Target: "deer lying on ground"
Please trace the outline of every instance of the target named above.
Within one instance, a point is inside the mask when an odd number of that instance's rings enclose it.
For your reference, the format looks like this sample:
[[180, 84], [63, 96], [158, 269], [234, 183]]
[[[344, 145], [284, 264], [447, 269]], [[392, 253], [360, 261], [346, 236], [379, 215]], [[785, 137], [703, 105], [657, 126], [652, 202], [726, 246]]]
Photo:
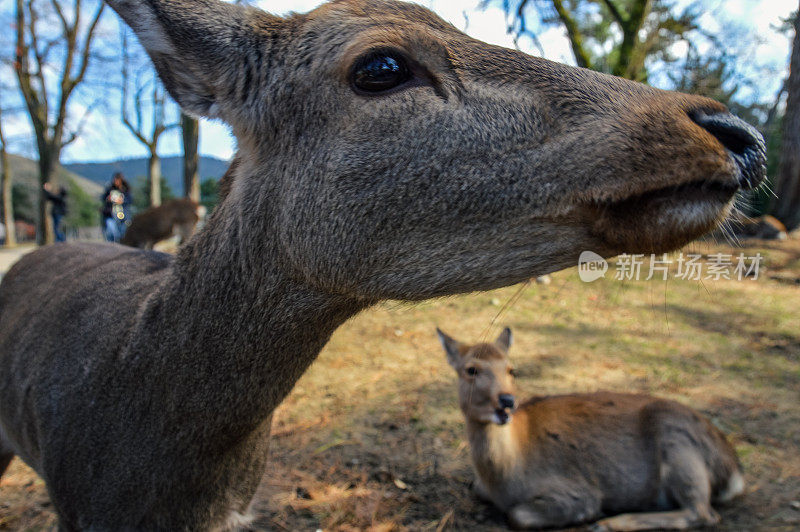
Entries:
[[711, 100], [664, 91], [582, 69], [565, 66], [474, 40], [421, 6], [388, 0], [339, 0], [308, 13], [280, 18], [251, 7], [210, 0], [107, 0], [137, 34], [169, 92], [187, 113], [227, 121], [237, 139], [237, 153], [221, 187], [221, 199], [205, 226], [173, 256], [111, 244], [66, 243], [32, 252], [10, 270], [0, 287], [0, 466], [17, 454], [44, 478], [62, 529], [210, 530], [241, 523], [266, 466], [271, 415], [341, 323], [383, 299], [417, 300], [510, 285], [575, 264], [582, 249], [605, 255], [670, 251], [714, 228], [730, 211], [737, 190], [755, 187], [763, 180], [764, 146], [758, 133]]
[[205, 207], [188, 198], [179, 198], [166, 201], [162, 205], [150, 208], [136, 215], [127, 229], [120, 243], [128, 246], [146, 249], [151, 249], [158, 242], [177, 235], [179, 239], [179, 244], [183, 244], [193, 233], [198, 221], [204, 217], [206, 212]]
[[768, 240], [784, 240], [788, 238], [788, 231], [784, 224], [774, 217], [770, 215], [765, 215], [754, 218], [750, 218], [738, 213], [731, 218], [730, 230], [734, 236], [743, 239], [754, 238]]
[[436, 329], [450, 364], [459, 375], [459, 403], [466, 420], [476, 480], [476, 492], [506, 513], [511, 525], [518, 529], [566, 527], [601, 519], [592, 529], [623, 531], [688, 528], [718, 523], [719, 518], [710, 501], [726, 501], [743, 492], [744, 484], [736, 453], [723, 434], [697, 412], [676, 402], [645, 395], [606, 392], [534, 397], [520, 404], [516, 402], [513, 372], [507, 353], [513, 337], [507, 327], [494, 343], [465, 345]]

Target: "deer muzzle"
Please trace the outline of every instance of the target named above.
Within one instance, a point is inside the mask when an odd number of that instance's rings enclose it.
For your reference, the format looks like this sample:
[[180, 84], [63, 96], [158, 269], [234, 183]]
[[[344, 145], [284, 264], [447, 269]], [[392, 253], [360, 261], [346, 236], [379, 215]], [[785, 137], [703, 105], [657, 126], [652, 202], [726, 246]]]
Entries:
[[738, 183], [740, 187], [746, 190], [754, 189], [762, 183], [766, 176], [766, 146], [762, 135], [753, 127], [730, 113], [721, 113], [707, 114], [703, 112], [690, 113], [692, 120], [715, 137], [725, 148], [735, 163], [739, 173], [738, 178]]

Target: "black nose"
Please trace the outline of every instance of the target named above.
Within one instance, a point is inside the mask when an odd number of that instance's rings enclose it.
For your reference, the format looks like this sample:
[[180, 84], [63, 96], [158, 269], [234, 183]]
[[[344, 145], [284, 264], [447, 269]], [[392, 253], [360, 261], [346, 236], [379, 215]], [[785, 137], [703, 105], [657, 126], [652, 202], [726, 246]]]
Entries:
[[500, 394], [498, 398], [499, 400], [500, 407], [506, 409], [504, 408], [510, 409], [514, 407], [515, 401], [514, 396], [510, 394]]
[[689, 115], [693, 121], [717, 138], [728, 151], [739, 169], [739, 185], [745, 189], [752, 189], [760, 185], [766, 176], [766, 146], [762, 136], [756, 129], [744, 121], [729, 113], [723, 113], [707, 114], [703, 112], [694, 112]]

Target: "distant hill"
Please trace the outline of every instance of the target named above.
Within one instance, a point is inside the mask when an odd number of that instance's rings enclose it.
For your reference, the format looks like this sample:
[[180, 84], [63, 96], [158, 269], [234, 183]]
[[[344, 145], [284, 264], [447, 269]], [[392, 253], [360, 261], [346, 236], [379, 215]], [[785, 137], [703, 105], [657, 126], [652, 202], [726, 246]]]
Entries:
[[[18, 155], [9, 154], [9, 159], [13, 182], [18, 183], [23, 186], [38, 191], [38, 181], [39, 171], [37, 162]], [[63, 183], [67, 180], [71, 180], [89, 195], [98, 196], [104, 191], [101, 186], [88, 179], [72, 171], [62, 167], [57, 170], [58, 179]]]
[[[77, 163], [63, 165], [66, 169], [82, 176], [101, 186], [106, 186], [114, 172], [122, 172], [131, 183], [135, 182], [139, 177], [146, 177], [147, 173], [148, 158], [142, 157], [103, 163]], [[162, 170], [162, 175], [174, 194], [180, 196], [183, 192], [183, 158], [179, 156], [161, 158]], [[228, 168], [229, 162], [212, 157], [201, 156], [199, 160], [199, 174], [201, 181], [209, 178], [220, 179]]]
[[[100, 197], [113, 172], [121, 171], [133, 184], [139, 177], [147, 176], [147, 158], [137, 158], [104, 163], [78, 163], [65, 165], [57, 170], [57, 176], [61, 185], [66, 187], [70, 193], [68, 197], [69, 213], [66, 223], [70, 227], [82, 227], [96, 225], [99, 221]], [[15, 217], [30, 222], [36, 220], [39, 189], [37, 162], [17, 155], [9, 154], [10, 166], [14, 187]], [[182, 156], [162, 158], [162, 172], [173, 193], [179, 197], [183, 191], [182, 176]], [[199, 163], [199, 174], [202, 181], [208, 178], [220, 179], [227, 169], [229, 162], [211, 157], [201, 156]]]
[[[14, 203], [20, 203], [15, 214], [17, 218], [32, 222], [36, 217], [36, 206], [38, 201], [39, 187], [39, 171], [37, 162], [17, 155], [9, 154], [10, 169], [12, 174], [12, 183], [19, 196]], [[60, 184], [69, 188], [70, 181], [89, 197], [97, 200], [99, 207], [99, 198], [103, 191], [103, 187], [95, 183], [63, 168], [58, 168], [57, 177]], [[71, 203], [78, 200], [73, 193], [69, 198], [73, 212], [77, 212], [77, 207]]]

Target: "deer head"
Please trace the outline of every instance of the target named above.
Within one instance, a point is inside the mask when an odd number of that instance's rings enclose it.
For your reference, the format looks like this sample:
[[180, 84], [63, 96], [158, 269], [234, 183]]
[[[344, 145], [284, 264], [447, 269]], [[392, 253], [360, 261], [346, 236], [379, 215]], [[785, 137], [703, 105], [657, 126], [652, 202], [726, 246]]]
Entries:
[[516, 404], [513, 371], [508, 355], [508, 350], [512, 340], [511, 330], [506, 327], [493, 343], [484, 343], [473, 345], [465, 345], [437, 329], [437, 333], [446, 354], [448, 362], [456, 371], [459, 377], [459, 401], [462, 411], [467, 419], [481, 424], [492, 423], [500, 425], [507, 423]]
[[210, 0], [108, 0], [111, 5], [137, 33], [170, 93], [187, 112], [228, 122], [238, 141], [238, 151], [221, 210], [239, 228], [240, 248], [275, 250], [295, 277], [324, 290], [371, 300], [386, 298], [416, 299], [507, 285], [574, 264], [583, 249], [610, 256], [623, 252], [660, 252], [672, 250], [712, 229], [730, 210], [736, 191], [758, 185], [763, 178], [764, 144], [758, 133], [712, 100], [658, 90], [637, 83], [563, 65], [474, 40], [421, 6], [389, 0], [339, 0], [305, 14], [279, 18], [256, 9]]

